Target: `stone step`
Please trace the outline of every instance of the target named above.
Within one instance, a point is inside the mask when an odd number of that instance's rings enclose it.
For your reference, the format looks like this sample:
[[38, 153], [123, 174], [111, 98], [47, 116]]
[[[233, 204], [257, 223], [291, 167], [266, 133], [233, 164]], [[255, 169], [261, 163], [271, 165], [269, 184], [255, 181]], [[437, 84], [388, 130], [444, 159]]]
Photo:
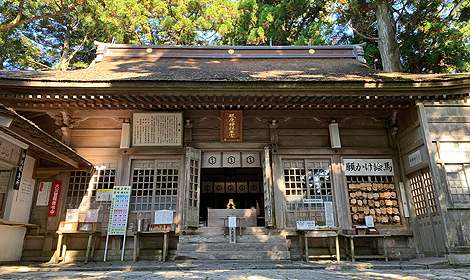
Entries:
[[[199, 227], [201, 228], [192, 229], [188, 229], [184, 230], [187, 236], [188, 235], [198, 235], [209, 236], [218, 235], [222, 234], [223, 236], [224, 231], [228, 231], [228, 230], [222, 227]], [[263, 227], [243, 227], [242, 230], [242, 234], [245, 235], [278, 235], [283, 231], [274, 229], [270, 229]], [[237, 228], [237, 233], [239, 233], [241, 229]]]
[[182, 260], [187, 259], [210, 260], [290, 260], [290, 252], [288, 251], [239, 251], [219, 252], [221, 251], [213, 252], [177, 252], [174, 259]]
[[242, 236], [240, 236], [240, 229], [237, 228], [236, 243], [230, 243], [228, 235], [224, 236], [224, 233], [228, 233], [227, 229], [220, 227], [203, 227], [196, 229], [187, 229], [180, 235], [176, 253], [175, 254], [175, 259], [222, 260], [290, 260], [291, 256], [287, 243], [286, 236], [282, 231], [259, 227], [242, 228]]
[[195, 244], [179, 243], [177, 249], [178, 252], [199, 252], [222, 251], [226, 252], [230, 251], [233, 252], [246, 251], [273, 251], [271, 252], [280, 251], [288, 251], [288, 247], [286, 243], [282, 243], [215, 243]]
[[[279, 235], [242, 235], [241, 238], [238, 234], [237, 239], [237, 243], [286, 243], [286, 237]], [[229, 243], [229, 239], [228, 235], [224, 237], [223, 234], [215, 236], [207, 236], [191, 235], [179, 236], [179, 243]]]

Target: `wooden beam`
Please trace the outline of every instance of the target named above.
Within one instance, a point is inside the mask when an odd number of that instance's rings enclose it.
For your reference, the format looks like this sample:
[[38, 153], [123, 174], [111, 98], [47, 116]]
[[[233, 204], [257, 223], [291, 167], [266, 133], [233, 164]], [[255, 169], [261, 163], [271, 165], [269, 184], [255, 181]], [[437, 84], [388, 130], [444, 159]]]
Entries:
[[93, 168], [89, 167], [80, 167], [76, 168], [70, 167], [37, 167], [36, 170], [36, 172], [60, 172], [79, 171], [83, 171], [88, 172]]
[[65, 163], [76, 168], [80, 167], [79, 166], [77, 162], [70, 158], [64, 155], [59, 153], [46, 144], [36, 141], [32, 141], [31, 137], [32, 136], [22, 131], [14, 130], [10, 130], [10, 132], [14, 134], [18, 137], [24, 142], [39, 149], [40, 150], [45, 153], [59, 159]]

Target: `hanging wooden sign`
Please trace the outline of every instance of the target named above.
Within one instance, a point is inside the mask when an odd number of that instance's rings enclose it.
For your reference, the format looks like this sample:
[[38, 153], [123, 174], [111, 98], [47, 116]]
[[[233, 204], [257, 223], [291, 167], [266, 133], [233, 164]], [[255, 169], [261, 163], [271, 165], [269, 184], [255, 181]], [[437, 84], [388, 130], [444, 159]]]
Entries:
[[226, 142], [242, 142], [242, 124], [243, 116], [242, 111], [221, 111], [221, 141]]

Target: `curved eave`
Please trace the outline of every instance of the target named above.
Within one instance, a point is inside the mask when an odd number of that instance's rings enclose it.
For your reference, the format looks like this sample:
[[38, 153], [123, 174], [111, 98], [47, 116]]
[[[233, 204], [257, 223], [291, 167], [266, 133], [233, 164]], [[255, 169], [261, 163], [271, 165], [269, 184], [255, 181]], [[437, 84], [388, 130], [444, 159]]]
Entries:
[[[338, 95], [342, 95], [342, 91], [353, 91], [359, 95], [368, 95], [369, 90], [391, 94], [396, 91], [405, 92], [418, 92], [417, 95], [424, 95], [427, 91], [460, 90], [470, 92], [470, 77], [465, 76], [460, 78], [424, 80], [408, 80], [400, 79], [385, 81], [379, 81], [371, 79], [357, 80], [345, 78], [337, 78], [334, 80], [322, 79], [324, 80], [252, 80], [240, 81], [218, 80], [193, 80], [189, 81], [163, 80], [156, 81], [150, 80], [129, 80], [107, 81], [63, 81], [43, 80], [11, 79], [0, 78], [0, 94], [24, 94], [39, 91], [48, 91], [55, 94], [70, 94], [74, 91], [78, 92], [102, 92], [119, 90], [154, 91], [155, 89], [162, 90], [222, 90], [228, 92], [234, 90], [244, 90], [248, 91], [253, 90], [283, 90], [288, 89], [292, 90], [307, 91], [314, 93], [325, 91], [333, 92], [338, 91]], [[425, 88], [426, 92], [420, 92]]]
[[91, 171], [94, 165], [79, 155], [69, 147], [45, 132], [35, 124], [18, 114], [14, 111], [6, 108], [2, 105], [0, 105], [0, 113], [12, 117], [13, 121], [10, 127], [0, 127], [0, 130], [18, 140], [29, 145], [29, 149], [48, 161], [54, 162], [67, 167], [73, 170], [82, 170]]
[[257, 110], [275, 109], [292, 110], [315, 108], [348, 108], [352, 109], [369, 108], [396, 108], [409, 107], [418, 100], [462, 100], [468, 98], [470, 91], [470, 78], [461, 76], [451, 79], [435, 79], [426, 81], [418, 80], [358, 81], [237, 81], [140, 81], [130, 80], [101, 82], [65, 81], [45, 81], [0, 79], [0, 101], [6, 105], [18, 108], [61, 108], [114, 109], [171, 110], [198, 109], [234, 109]]

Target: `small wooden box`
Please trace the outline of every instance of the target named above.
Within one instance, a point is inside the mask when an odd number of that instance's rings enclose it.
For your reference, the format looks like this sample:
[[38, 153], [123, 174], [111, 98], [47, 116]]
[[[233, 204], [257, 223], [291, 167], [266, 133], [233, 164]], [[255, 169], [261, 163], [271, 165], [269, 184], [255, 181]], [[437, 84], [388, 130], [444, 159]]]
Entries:
[[365, 235], [366, 233], [367, 227], [365, 226], [356, 226], [356, 234], [359, 235]]
[[379, 230], [378, 230], [375, 228], [368, 228], [366, 232], [366, 234], [377, 235], [379, 234]]
[[342, 233], [345, 234], [350, 235], [354, 235], [356, 234], [356, 230], [354, 229], [342, 229]]
[[78, 222], [60, 222], [59, 226], [58, 231], [63, 232], [76, 232], [78, 228]]
[[101, 229], [101, 223], [97, 222], [79, 222], [78, 227], [78, 231], [93, 232], [102, 230]]
[[174, 224], [150, 224], [148, 227], [148, 231], [170, 231], [174, 230], [173, 225]]

